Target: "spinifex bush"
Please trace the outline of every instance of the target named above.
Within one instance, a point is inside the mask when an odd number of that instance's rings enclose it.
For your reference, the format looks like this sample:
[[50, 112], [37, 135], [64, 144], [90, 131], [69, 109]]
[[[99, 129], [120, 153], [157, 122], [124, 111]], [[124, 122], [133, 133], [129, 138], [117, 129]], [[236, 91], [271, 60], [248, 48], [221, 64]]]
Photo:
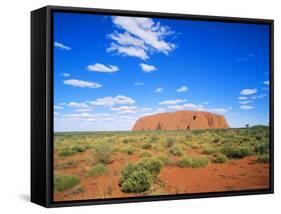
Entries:
[[225, 163], [227, 161], [227, 157], [223, 154], [219, 153], [220, 154], [215, 155], [214, 159], [211, 161], [214, 163]]
[[248, 147], [238, 147], [230, 146], [226, 146], [222, 148], [221, 151], [224, 154], [229, 158], [238, 159], [243, 158], [252, 154], [252, 152], [250, 148]]
[[87, 176], [94, 176], [105, 175], [108, 171], [108, 170], [105, 164], [99, 163], [95, 165], [87, 172]]
[[169, 137], [166, 139], [166, 146], [170, 148], [171, 147], [175, 144], [176, 141], [175, 138]]
[[134, 193], [139, 193], [144, 192], [150, 189], [152, 183], [154, 178], [158, 175], [163, 165], [161, 161], [154, 159], [156, 160], [143, 160], [135, 164], [131, 163], [130, 163], [123, 168], [119, 182], [120, 187], [123, 192]]
[[204, 157], [186, 157], [182, 159], [177, 162], [177, 165], [182, 168], [201, 168], [207, 166], [209, 161], [207, 157], [203, 156]]
[[270, 159], [268, 154], [263, 154], [265, 155], [261, 155], [257, 157], [256, 162], [259, 163], [269, 163]]
[[178, 147], [171, 147], [173, 148], [169, 149], [169, 153], [173, 155], [174, 156], [182, 156], [183, 154], [180, 148]]
[[217, 149], [212, 147], [205, 147], [202, 152], [204, 154], [208, 155], [216, 153]]
[[144, 144], [140, 147], [143, 149], [146, 149], [147, 150], [152, 148], [152, 145], [148, 143]]
[[260, 155], [262, 155], [269, 152], [269, 144], [267, 143], [261, 143], [263, 144], [259, 144], [255, 146], [255, 152]]
[[55, 175], [54, 178], [54, 190], [57, 192], [59, 192], [73, 187], [79, 184], [80, 183], [80, 179], [76, 176], [64, 175]]
[[95, 157], [97, 160], [98, 161], [102, 163], [106, 163], [105, 164], [109, 162], [114, 149], [112, 145], [107, 143], [100, 143], [95, 146], [94, 151], [93, 153]]

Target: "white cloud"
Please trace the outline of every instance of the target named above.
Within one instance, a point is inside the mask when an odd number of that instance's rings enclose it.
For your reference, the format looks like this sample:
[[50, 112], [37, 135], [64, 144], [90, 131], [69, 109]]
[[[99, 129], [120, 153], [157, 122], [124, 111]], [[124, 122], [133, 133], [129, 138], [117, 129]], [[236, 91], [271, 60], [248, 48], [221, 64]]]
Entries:
[[105, 121], [111, 121], [113, 120], [113, 116], [110, 114], [101, 114], [103, 113], [97, 114], [82, 113], [79, 113], [75, 114], [66, 114], [62, 115], [62, 119], [63, 118], [67, 120], [71, 120], [86, 121], [93, 122], [98, 121], [96, 122]]
[[204, 105], [208, 105], [210, 103], [206, 101], [203, 102]]
[[156, 93], [160, 93], [163, 92], [164, 88], [160, 87], [158, 88], [156, 88], [154, 92]]
[[143, 60], [149, 59], [149, 57], [146, 52], [142, 48], [131, 46], [124, 46], [118, 45], [114, 43], [111, 43], [111, 46], [105, 50], [108, 52], [112, 52], [116, 51], [119, 54], [123, 56], [128, 56], [140, 58]]
[[270, 81], [268, 79], [267, 81], [263, 81], [263, 84], [268, 85], [270, 84]]
[[187, 92], [188, 91], [188, 87], [184, 86], [181, 86], [181, 87], [176, 90], [176, 91], [180, 93], [181, 92]]
[[243, 105], [239, 107], [241, 108], [239, 109], [248, 110], [253, 109], [253, 106], [247, 105]]
[[109, 66], [100, 63], [96, 63], [96, 64], [86, 66], [88, 67], [86, 68], [90, 71], [98, 72], [109, 73], [113, 73], [118, 71], [120, 69], [116, 66], [112, 65], [107, 65]]
[[115, 97], [106, 96], [108, 97], [99, 98], [94, 101], [89, 101], [90, 105], [97, 106], [113, 106], [118, 104], [129, 105], [134, 104], [135, 102], [135, 100], [129, 97], [121, 95], [119, 95]]
[[204, 110], [203, 105], [200, 104], [198, 105], [190, 103], [185, 103], [187, 104], [179, 105], [172, 105], [167, 107], [168, 109], [175, 110], [183, 110], [187, 109], [200, 110]]
[[110, 34], [109, 33], [109, 37], [113, 40], [115, 40], [118, 44], [126, 46], [134, 46], [139, 47], [143, 49], [147, 49], [143, 40], [133, 36], [127, 32], [122, 33], [118, 33], [116, 30], [114, 33]]
[[245, 97], [238, 97], [239, 100], [247, 100], [249, 98]]
[[227, 113], [229, 109], [223, 108], [215, 108], [213, 109], [209, 109], [209, 111], [215, 113], [219, 114], [223, 114]]
[[257, 95], [250, 97], [253, 99], [257, 99], [262, 98], [268, 96], [264, 94], [259, 94], [261, 95]]
[[140, 66], [142, 70], [146, 73], [150, 73], [151, 72], [157, 70], [157, 68], [155, 66], [142, 63], [140, 63]]
[[98, 83], [94, 82], [90, 82], [81, 80], [73, 79], [68, 79], [70, 80], [66, 80], [62, 81], [65, 83], [63, 84], [69, 85], [74, 87], [89, 88], [98, 88], [102, 87], [102, 85]]
[[167, 26], [161, 26], [160, 22], [155, 23], [151, 18], [124, 17], [123, 17], [116, 16], [111, 18], [113, 22], [119, 29], [123, 31], [122, 33], [116, 31], [108, 35], [114, 42], [110, 44], [112, 45], [106, 50], [110, 52], [115, 50], [119, 54], [131, 56], [138, 57], [144, 60], [149, 58], [148, 56], [148, 52], [161, 52], [167, 55], [171, 51], [175, 48], [175, 45], [171, 43], [164, 40], [166, 36], [173, 34]]
[[188, 100], [176, 99], [174, 100], [167, 100], [160, 102], [159, 101], [159, 105], [175, 105], [179, 103], [185, 102]]
[[54, 109], [63, 109], [63, 107], [61, 106], [56, 105], [55, 104]]
[[62, 73], [61, 75], [64, 77], [69, 77], [71, 75], [68, 73]]
[[145, 84], [142, 82], [135, 82], [134, 85], [137, 86], [143, 86]]
[[239, 93], [242, 95], [251, 95], [257, 93], [257, 89], [244, 89]]
[[251, 100], [248, 100], [244, 101], [239, 101], [239, 104], [246, 105], [244, 104], [248, 104], [252, 102]]
[[113, 107], [109, 110], [116, 111], [124, 111], [135, 110], [138, 108], [135, 106], [121, 106], [117, 107]]
[[64, 50], [70, 51], [72, 49], [70, 47], [58, 42], [54, 42], [54, 47]]
[[80, 109], [76, 109], [75, 112], [89, 112], [93, 110], [92, 108], [78, 108]]
[[89, 108], [89, 107], [86, 103], [80, 102], [70, 102], [66, 104], [68, 107], [75, 108]]

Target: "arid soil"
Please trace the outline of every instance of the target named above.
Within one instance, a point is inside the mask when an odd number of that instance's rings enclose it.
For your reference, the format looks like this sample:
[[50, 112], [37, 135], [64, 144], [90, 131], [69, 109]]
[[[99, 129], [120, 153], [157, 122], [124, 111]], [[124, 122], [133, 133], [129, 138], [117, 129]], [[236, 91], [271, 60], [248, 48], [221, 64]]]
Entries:
[[[128, 156], [120, 155], [113, 155], [111, 163], [108, 164], [109, 170], [109, 174], [92, 177], [84, 176], [89, 168], [88, 159], [90, 155], [90, 150], [82, 153], [76, 154], [71, 157], [61, 159], [55, 153], [55, 165], [70, 160], [77, 160], [78, 164], [74, 167], [58, 170], [65, 175], [78, 175], [81, 179], [81, 183], [77, 186], [71, 189], [66, 190], [54, 194], [54, 201], [79, 200], [122, 197], [128, 197], [148, 195], [162, 195], [169, 194], [192, 193], [245, 190], [260, 189], [265, 189], [269, 188], [269, 164], [255, 163], [255, 157], [251, 156], [236, 160], [231, 160], [223, 164], [209, 163], [207, 167], [194, 169], [190, 168], [181, 168], [171, 165], [165, 166], [161, 171], [157, 182], [153, 185], [151, 193], [144, 193], [140, 194], [130, 193], [130, 194], [122, 192], [118, 186], [120, 173], [123, 166], [130, 161], [137, 162], [140, 158], [135, 155]], [[197, 151], [191, 150], [193, 155], [199, 155]], [[176, 161], [178, 158], [174, 156], [173, 160]]]

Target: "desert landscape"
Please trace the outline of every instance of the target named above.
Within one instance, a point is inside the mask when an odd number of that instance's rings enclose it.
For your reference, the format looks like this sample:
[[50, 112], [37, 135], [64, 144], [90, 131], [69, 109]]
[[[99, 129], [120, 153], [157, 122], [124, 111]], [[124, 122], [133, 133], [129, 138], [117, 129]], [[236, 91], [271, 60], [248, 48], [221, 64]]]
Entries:
[[197, 193], [265, 189], [269, 188], [269, 127], [263, 125], [241, 128], [229, 128], [227, 122], [223, 116], [207, 112], [193, 111], [179, 111], [153, 115], [140, 118], [133, 127], [132, 131], [108, 132], [63, 132], [54, 134], [54, 201], [63, 201], [110, 198]]

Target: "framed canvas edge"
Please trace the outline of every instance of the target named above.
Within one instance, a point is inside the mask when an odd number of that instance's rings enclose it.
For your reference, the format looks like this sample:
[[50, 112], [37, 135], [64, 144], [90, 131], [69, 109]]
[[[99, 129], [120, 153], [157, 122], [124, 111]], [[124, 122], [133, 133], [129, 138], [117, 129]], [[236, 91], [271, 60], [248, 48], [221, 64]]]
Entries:
[[[79, 206], [88, 205], [111, 204], [121, 203], [144, 202], [156, 201], [203, 198], [238, 196], [250, 195], [273, 194], [274, 192], [274, 20], [270, 19], [263, 19], [232, 17], [213, 16], [180, 14], [174, 13], [165, 13], [141, 11], [118, 10], [90, 8], [73, 7], [55, 6], [46, 6], [46, 27], [47, 25], [46, 34], [46, 111], [46, 154], [46, 172], [47, 176], [46, 181], [46, 207], [56, 207]], [[231, 22], [255, 24], [268, 24], [270, 28], [270, 94], [270, 173], [270, 188], [262, 190], [225, 191], [223, 192], [199, 193], [185, 194], [136, 197], [120, 198], [100, 199], [96, 199], [73, 201], [67, 201], [55, 202], [53, 199], [53, 42], [52, 38], [53, 28], [52, 24], [53, 12], [60, 12], [66, 12], [75, 13], [106, 14], [124, 16], [131, 16], [180, 19], [225, 22]]]

